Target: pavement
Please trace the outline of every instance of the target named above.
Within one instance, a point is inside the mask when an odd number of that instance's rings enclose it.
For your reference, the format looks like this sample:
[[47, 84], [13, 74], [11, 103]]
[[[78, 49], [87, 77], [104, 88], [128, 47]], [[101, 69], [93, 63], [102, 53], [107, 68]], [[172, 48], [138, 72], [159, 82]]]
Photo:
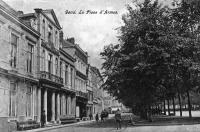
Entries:
[[89, 121], [84, 121], [76, 123], [63, 125], [51, 127], [43, 128], [33, 130], [25, 131], [28, 132], [47, 132], [45, 131], [52, 132], [196, 132], [200, 130], [200, 117], [189, 118], [185, 117], [171, 116], [154, 116], [153, 118], [153, 122], [149, 122], [144, 120], [139, 119], [138, 117], [134, 116], [133, 117], [135, 124], [133, 125], [127, 123], [128, 118], [129, 120], [130, 115], [126, 114], [122, 114], [122, 118], [123, 116], [122, 129], [118, 130], [116, 129], [116, 125], [113, 116], [103, 122]]

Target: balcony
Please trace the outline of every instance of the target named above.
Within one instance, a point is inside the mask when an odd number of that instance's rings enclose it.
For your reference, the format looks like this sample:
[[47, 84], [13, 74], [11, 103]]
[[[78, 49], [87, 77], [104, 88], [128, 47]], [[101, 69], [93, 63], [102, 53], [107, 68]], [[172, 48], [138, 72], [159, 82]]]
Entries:
[[63, 84], [63, 78], [57, 76], [45, 71], [41, 71], [40, 74], [40, 79], [43, 79], [51, 81], [55, 83]]
[[80, 91], [76, 91], [76, 96], [77, 96], [87, 99], [88, 97], [87, 93], [84, 93]]

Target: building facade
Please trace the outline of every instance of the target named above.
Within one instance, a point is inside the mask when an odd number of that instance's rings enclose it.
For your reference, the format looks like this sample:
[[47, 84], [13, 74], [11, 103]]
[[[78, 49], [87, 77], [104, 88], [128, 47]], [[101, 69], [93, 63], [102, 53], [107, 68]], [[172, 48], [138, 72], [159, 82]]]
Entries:
[[91, 65], [89, 69], [91, 73], [91, 81], [93, 89], [93, 115], [97, 114], [97, 113], [99, 114], [104, 110], [103, 89], [100, 88], [103, 83], [103, 79], [98, 68], [92, 66]]
[[71, 54], [75, 59], [76, 60], [75, 65], [76, 73], [75, 80], [76, 98], [76, 118], [84, 119], [82, 118], [87, 116], [86, 106], [88, 100], [87, 95], [88, 97], [86, 87], [87, 81], [87, 77], [86, 72], [88, 61], [88, 57], [87, 53], [82, 50], [79, 46], [80, 45], [75, 44], [75, 42], [74, 38], [70, 38], [70, 39], [65, 40], [65, 45], [64, 43], [63, 48]]
[[91, 116], [89, 115], [92, 114], [94, 118], [93, 109], [93, 90], [95, 85], [92, 81], [92, 75], [93, 73], [91, 69], [91, 65], [89, 64], [88, 63], [87, 72], [87, 79], [88, 77], [87, 84], [87, 90], [86, 88], [88, 95], [87, 110], [87, 117]]
[[[62, 105], [66, 107], [66, 113], [60, 114], [63, 115], [67, 115], [67, 117], [73, 117], [75, 118], [76, 103], [76, 99], [75, 82], [75, 58], [72, 58], [74, 57], [70, 55], [66, 49], [61, 47], [60, 50], [60, 77], [63, 78], [63, 83], [64, 85], [63, 90], [65, 90], [67, 94], [67, 97], [64, 93], [63, 97], [64, 95], [62, 102], [67, 105]], [[65, 41], [61, 42], [64, 43], [65, 43]], [[62, 111], [65, 112], [65, 110]]]
[[[33, 120], [33, 119], [37, 120], [40, 114], [39, 109], [40, 111], [40, 106], [38, 105], [39, 99], [38, 101], [39, 94], [37, 73], [38, 71], [37, 67], [38, 63], [37, 58], [40, 34], [36, 31], [35, 24], [27, 23], [20, 18], [20, 13], [16, 11], [9, 6], [7, 4], [0, 0], [0, 47], [1, 45], [0, 52], [0, 104], [1, 102], [0, 111], [0, 129], [6, 132], [9, 123], [16, 120]], [[31, 20], [35, 21], [35, 17]]]

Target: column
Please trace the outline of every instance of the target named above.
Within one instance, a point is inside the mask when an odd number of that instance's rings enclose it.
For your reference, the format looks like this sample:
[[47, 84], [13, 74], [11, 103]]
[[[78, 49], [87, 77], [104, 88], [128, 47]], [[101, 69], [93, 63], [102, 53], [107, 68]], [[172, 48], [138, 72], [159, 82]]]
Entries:
[[32, 92], [32, 116], [33, 120], [36, 114], [35, 113], [35, 103], [36, 91], [36, 87], [34, 86], [32, 90], [33, 94]]
[[51, 121], [53, 121], [54, 123], [55, 119], [55, 92], [53, 90], [52, 97], [52, 114]]
[[38, 113], [38, 117], [37, 121], [40, 122], [41, 116], [41, 88], [38, 87], [38, 111], [37, 115]]
[[64, 101], [65, 99], [64, 103], [64, 107], [65, 109], [64, 110], [66, 116], [68, 112], [68, 109], [67, 104], [68, 106], [67, 97], [65, 93], [64, 97]]
[[73, 96], [72, 101], [72, 108], [73, 106], [72, 110], [72, 114], [75, 115], [76, 114], [75, 110], [76, 112], [76, 98], [77, 97]]
[[45, 89], [44, 92], [44, 107], [46, 118], [46, 123], [47, 121], [47, 89]]
[[68, 96], [67, 100], [68, 108], [68, 114], [71, 115], [71, 96]]
[[57, 97], [57, 119], [55, 120], [60, 121], [60, 94], [58, 92]]

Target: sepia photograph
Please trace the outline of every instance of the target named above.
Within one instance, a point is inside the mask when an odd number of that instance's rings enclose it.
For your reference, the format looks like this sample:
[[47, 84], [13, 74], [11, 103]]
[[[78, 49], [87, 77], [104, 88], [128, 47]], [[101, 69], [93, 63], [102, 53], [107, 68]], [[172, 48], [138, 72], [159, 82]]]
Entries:
[[0, 0], [0, 132], [200, 132], [200, 0]]

